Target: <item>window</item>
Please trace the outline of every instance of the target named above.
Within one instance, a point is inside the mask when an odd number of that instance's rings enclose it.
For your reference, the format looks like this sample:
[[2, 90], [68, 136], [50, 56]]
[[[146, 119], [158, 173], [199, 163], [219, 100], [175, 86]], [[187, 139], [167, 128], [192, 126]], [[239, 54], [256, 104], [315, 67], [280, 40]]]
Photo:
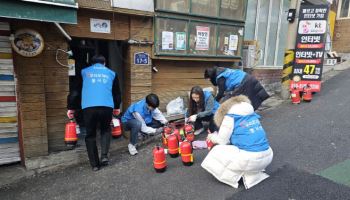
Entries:
[[338, 10], [339, 18], [346, 18], [350, 17], [349, 14], [349, 4], [350, 0], [340, 0], [338, 6], [339, 4]]
[[222, 18], [230, 20], [244, 21], [245, 17], [246, 8], [247, 0], [157, 0], [156, 6], [156, 10], [161, 11], [167, 11], [179, 13], [183, 13], [198, 16], [213, 18]]
[[183, 20], [172, 19], [162, 18], [157, 18], [156, 21], [157, 27], [156, 44], [157, 44], [156, 48], [157, 52], [175, 54], [186, 54], [187, 46], [187, 26], [188, 22]]
[[260, 49], [255, 50], [260, 53], [256, 55], [260, 55], [257, 65], [261, 67], [263, 66], [274, 67], [279, 67], [283, 66], [284, 56], [288, 27], [287, 14], [286, 14], [289, 8], [290, 0], [248, 0], [248, 10], [251, 12], [247, 16], [245, 27], [245, 40], [254, 40], [258, 41], [258, 48]]
[[230, 56], [241, 56], [241, 48], [243, 41], [243, 28], [239, 27], [235, 27], [223, 25], [220, 25], [218, 29], [219, 37], [218, 35], [217, 55]]
[[229, 19], [244, 20], [245, 14], [246, 0], [221, 0], [220, 11], [220, 17]]
[[243, 25], [232, 25], [210, 22], [201, 22], [188, 19], [172, 18], [161, 16], [156, 16], [155, 33], [155, 55], [182, 56], [182, 55], [191, 56], [196, 56], [213, 57], [217, 56], [224, 57], [241, 57], [241, 48], [243, 41]]
[[199, 15], [210, 16], [214, 17], [218, 16], [217, 13], [217, 6], [218, 8], [217, 0], [192, 0], [192, 9], [191, 13]]
[[215, 55], [216, 41], [216, 28], [215, 24], [203, 23], [191, 23], [190, 30], [190, 49], [189, 54], [196, 55]]
[[157, 9], [172, 11], [177, 12], [189, 13], [189, 1], [191, 0], [156, 0], [157, 4], [156, 5]]

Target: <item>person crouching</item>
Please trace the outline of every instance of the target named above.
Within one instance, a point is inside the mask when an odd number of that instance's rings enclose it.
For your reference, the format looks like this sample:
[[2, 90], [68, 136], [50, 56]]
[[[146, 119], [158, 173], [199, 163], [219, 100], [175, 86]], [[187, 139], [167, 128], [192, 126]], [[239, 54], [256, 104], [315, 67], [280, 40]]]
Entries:
[[220, 181], [229, 185], [235, 188], [238, 188], [238, 181], [243, 177], [243, 184], [247, 190], [270, 176], [263, 172], [273, 159], [273, 152], [270, 146], [264, 130], [259, 120], [260, 116], [254, 112], [254, 109], [247, 96], [241, 95], [229, 99], [222, 104], [214, 117], [215, 123], [220, 127], [218, 134], [209, 134], [207, 138], [208, 140], [217, 145], [213, 147], [202, 163], [201, 166]]
[[159, 99], [157, 95], [151, 93], [141, 100], [129, 106], [127, 110], [124, 114], [121, 119], [123, 126], [123, 130], [130, 130], [130, 143], [128, 144], [128, 148], [130, 155], [136, 155], [138, 152], [136, 146], [138, 139], [138, 135], [143, 133], [148, 135], [152, 135], [159, 134], [163, 131], [163, 126], [168, 123], [168, 122], [164, 116], [158, 108], [159, 106]]

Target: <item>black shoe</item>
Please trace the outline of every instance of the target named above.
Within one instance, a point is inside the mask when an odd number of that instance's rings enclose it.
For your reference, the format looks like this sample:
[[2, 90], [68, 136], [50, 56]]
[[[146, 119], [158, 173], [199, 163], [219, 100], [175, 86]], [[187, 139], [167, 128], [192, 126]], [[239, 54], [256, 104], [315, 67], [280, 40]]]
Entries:
[[97, 167], [92, 167], [92, 170], [96, 172], [97, 171], [101, 168], [99, 167], [95, 166]]
[[109, 159], [105, 157], [106, 158], [102, 158], [101, 160], [101, 164], [102, 166], [106, 166], [109, 165]]

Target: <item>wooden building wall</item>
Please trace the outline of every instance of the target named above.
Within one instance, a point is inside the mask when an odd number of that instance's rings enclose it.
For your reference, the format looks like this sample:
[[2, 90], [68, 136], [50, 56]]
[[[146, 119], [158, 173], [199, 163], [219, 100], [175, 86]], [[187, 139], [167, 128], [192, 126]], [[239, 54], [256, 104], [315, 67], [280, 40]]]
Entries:
[[[91, 38], [111, 40], [125, 40], [129, 39], [130, 30], [129, 25], [129, 16], [127, 15], [119, 14], [111, 12], [106, 12], [94, 10], [80, 9], [78, 11], [78, 24], [76, 25], [62, 24], [62, 26], [69, 35], [73, 37], [78, 37]], [[96, 33], [90, 32], [90, 18], [110, 20], [111, 24], [111, 33]]]
[[[123, 107], [127, 108], [131, 103], [143, 98], [152, 91], [152, 63], [149, 65], [134, 65], [134, 54], [137, 52], [147, 52], [151, 57], [152, 53], [152, 45], [129, 44], [124, 64], [125, 68], [125, 88], [123, 98]], [[153, 31], [152, 18], [147, 17], [132, 16], [130, 19], [130, 34], [129, 39], [137, 41], [153, 41]]]
[[166, 106], [168, 102], [180, 96], [184, 98], [186, 106], [187, 108], [187, 101], [188, 93], [192, 87], [198, 85], [202, 87], [213, 87], [210, 81], [204, 79], [204, 72], [206, 68], [214, 66], [215, 63], [211, 62], [189, 61], [183, 61], [161, 60], [153, 60], [154, 64], [159, 71], [157, 73], [153, 72], [152, 75], [152, 92], [156, 93], [159, 97], [161, 102], [160, 107], [161, 111], [166, 111]]
[[68, 73], [67, 68], [60, 66], [55, 60], [55, 55], [58, 48], [67, 50], [67, 44], [65, 39], [54, 25], [50, 23], [31, 22], [22, 20], [22, 21], [11, 21], [13, 31], [23, 28], [30, 28], [36, 30], [43, 36], [45, 44], [45, 50], [39, 55], [32, 58], [23, 57], [14, 53], [14, 61], [15, 69], [18, 79], [18, 91], [21, 127], [22, 132], [23, 150], [25, 157], [33, 157], [47, 155], [49, 151], [64, 149], [64, 131], [66, 115], [66, 100], [68, 88]]
[[349, 33], [350, 29], [350, 20], [346, 19], [342, 20], [336, 20], [334, 33], [333, 40], [333, 51], [335, 51], [339, 53], [350, 53], [350, 37]]

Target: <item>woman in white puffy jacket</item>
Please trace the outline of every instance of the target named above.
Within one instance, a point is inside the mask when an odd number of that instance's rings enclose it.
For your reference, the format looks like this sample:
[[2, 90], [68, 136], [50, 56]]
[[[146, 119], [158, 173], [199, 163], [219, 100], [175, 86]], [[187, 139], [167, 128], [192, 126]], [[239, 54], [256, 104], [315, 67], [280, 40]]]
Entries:
[[212, 141], [216, 146], [211, 150], [202, 163], [201, 166], [220, 181], [229, 185], [235, 188], [238, 188], [238, 181], [242, 178], [246, 189], [250, 188], [269, 177], [266, 173], [263, 172], [267, 166], [271, 163], [273, 156], [273, 152], [269, 145], [265, 132], [261, 125], [259, 120], [260, 116], [255, 113], [249, 99], [244, 94], [231, 98], [222, 104], [216, 113], [214, 118], [215, 122], [220, 128], [218, 134], [209, 134], [207, 139]]

